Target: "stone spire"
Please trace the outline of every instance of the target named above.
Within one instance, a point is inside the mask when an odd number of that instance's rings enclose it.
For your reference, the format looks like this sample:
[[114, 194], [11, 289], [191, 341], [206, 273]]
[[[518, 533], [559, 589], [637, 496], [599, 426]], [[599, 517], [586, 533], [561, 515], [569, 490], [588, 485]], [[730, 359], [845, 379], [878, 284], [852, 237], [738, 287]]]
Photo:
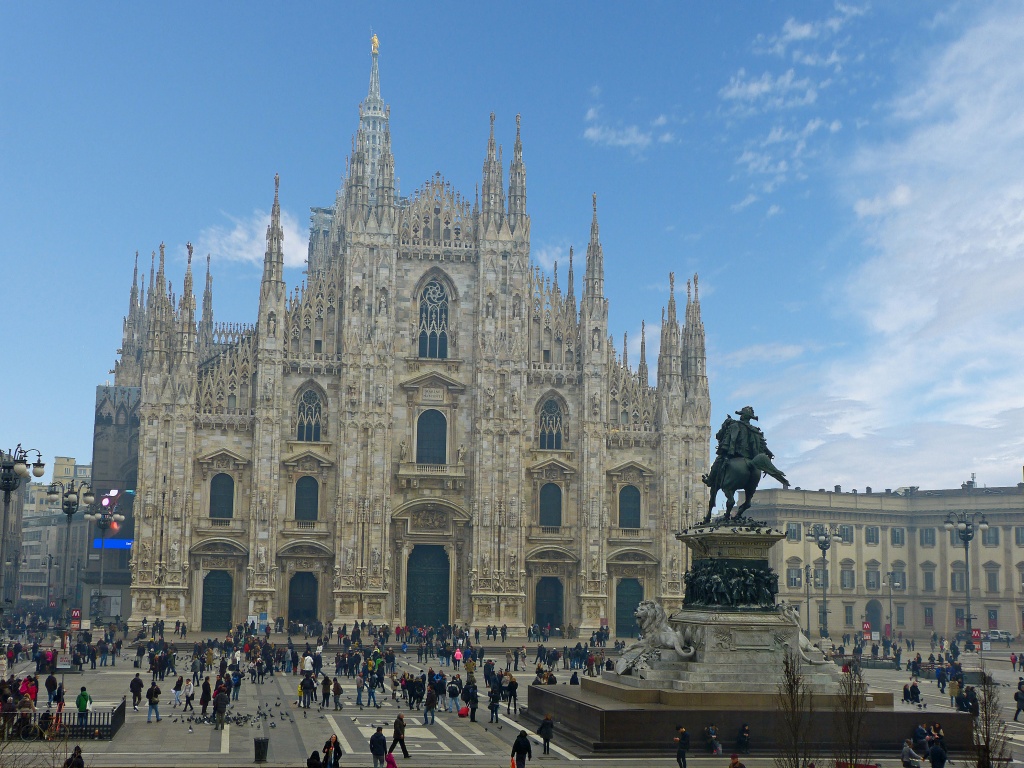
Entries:
[[268, 283], [283, 283], [283, 229], [281, 223], [281, 216], [279, 198], [279, 174], [275, 174], [275, 190], [270, 223], [266, 234], [267, 245], [264, 264], [263, 279], [264, 286]]
[[624, 368], [629, 369], [628, 354], [628, 333], [624, 331], [623, 338], [623, 342], [622, 363]]
[[500, 151], [497, 147], [494, 133], [495, 115], [492, 111], [490, 115], [490, 130], [488, 142], [487, 154], [483, 167], [482, 194], [482, 208], [483, 222], [485, 227], [491, 222], [497, 223], [504, 217], [505, 203], [503, 185], [503, 172]]
[[644, 385], [648, 385], [649, 381], [649, 375], [646, 357], [646, 332], [645, 321], [642, 321], [641, 334], [640, 357], [638, 368], [638, 375], [641, 381]]
[[187, 263], [182, 292], [179, 302], [177, 322], [178, 326], [177, 364], [187, 370], [195, 363], [196, 339], [196, 327], [195, 316], [196, 304], [194, 292], [192, 268], [193, 246], [189, 241], [186, 246], [188, 252]]
[[385, 136], [388, 132], [389, 118], [389, 110], [381, 97], [378, 59], [379, 49], [379, 41], [375, 33], [371, 38], [371, 70], [367, 97], [360, 106], [360, 121], [357, 150], [362, 150], [365, 154], [365, 185], [369, 193], [369, 204], [375, 203], [378, 187], [378, 177], [381, 171], [381, 165]]
[[521, 225], [525, 224], [528, 220], [526, 212], [526, 173], [524, 164], [520, 128], [521, 116], [516, 114], [516, 135], [513, 153], [513, 159], [510, 167], [508, 197], [508, 216], [510, 227], [513, 232]]
[[590, 239], [587, 250], [586, 270], [584, 296], [586, 298], [598, 298], [603, 299], [603, 284], [604, 280], [603, 259], [603, 251], [599, 237], [599, 228], [597, 212], [596, 192], [593, 196], [593, 214], [590, 235]]
[[690, 300], [688, 283], [688, 297], [682, 347], [683, 359], [683, 370], [687, 392], [707, 402], [708, 396], [708, 385], [706, 371], [705, 333], [701, 315], [699, 296], [698, 275], [693, 276], [693, 298]]
[[202, 303], [202, 315], [199, 327], [199, 348], [201, 355], [205, 358], [211, 352], [213, 345], [213, 327], [214, 323], [212, 301], [212, 276], [210, 266], [210, 254], [206, 258], [206, 268], [205, 285]]
[[661, 330], [657, 377], [659, 390], [676, 390], [682, 376], [681, 335], [676, 313], [676, 304], [674, 290], [675, 278], [673, 273], [669, 273], [670, 293], [668, 304], [667, 316], [663, 313], [663, 320]]

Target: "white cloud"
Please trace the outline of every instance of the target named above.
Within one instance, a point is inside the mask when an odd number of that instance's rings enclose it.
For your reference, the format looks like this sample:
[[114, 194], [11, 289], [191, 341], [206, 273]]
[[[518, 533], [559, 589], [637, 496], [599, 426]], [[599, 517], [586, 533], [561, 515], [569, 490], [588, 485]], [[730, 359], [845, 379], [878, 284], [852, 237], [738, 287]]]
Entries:
[[585, 121], [590, 122], [597, 120], [599, 116], [599, 107], [590, 107], [587, 111], [584, 118]]
[[652, 122], [652, 126], [656, 127], [660, 127], [666, 125], [668, 121], [667, 115], [661, 114]]
[[644, 149], [652, 143], [652, 133], [641, 130], [637, 125], [629, 125], [619, 128], [603, 125], [592, 125], [584, 130], [583, 136], [593, 144], [615, 147], [624, 147], [636, 150]]
[[758, 196], [750, 192], [744, 199], [732, 205], [730, 209], [736, 212], [741, 211], [758, 200]]
[[741, 68], [730, 79], [729, 83], [720, 90], [719, 94], [723, 99], [743, 105], [745, 109], [755, 110], [781, 109], [812, 104], [817, 100], [817, 88], [808, 77], [798, 78], [793, 68], [778, 76], [765, 72], [759, 77], [748, 76], [746, 70]]
[[[203, 229], [197, 239], [196, 252], [200, 254], [209, 253], [214, 261], [223, 260], [262, 263], [266, 250], [266, 234], [270, 221], [270, 213], [256, 209], [247, 219], [224, 214], [230, 225], [216, 224]], [[308, 230], [300, 228], [298, 219], [287, 211], [282, 210], [281, 219], [284, 236], [284, 259], [286, 267], [300, 267], [305, 264], [308, 251]]]
[[742, 367], [757, 363], [775, 363], [791, 361], [802, 356], [805, 350], [802, 345], [773, 342], [749, 346], [725, 355], [718, 356], [717, 364], [726, 367]]
[[782, 212], [782, 208], [777, 204], [772, 204], [766, 212], [766, 218], [770, 218], [775, 216]]
[[658, 137], [658, 143], [670, 143], [675, 141], [675, 135], [671, 132], [662, 132]]
[[568, 244], [560, 243], [562, 244], [545, 244], [531, 248], [531, 258], [546, 271], [552, 272], [555, 262], [560, 262], [565, 265], [566, 270], [568, 265]]
[[[791, 394], [779, 405], [780, 427], [769, 439], [790, 440], [789, 477], [808, 477], [807, 485], [948, 487], [978, 471], [980, 482], [1003, 486], [1017, 482], [1024, 448], [1023, 424], [1024, 358], [1019, 351], [1024, 328], [1024, 185], [1018, 172], [1024, 163], [1024, 62], [1019, 55], [1024, 20], [1012, 5], [988, 12], [955, 41], [918, 66], [919, 78], [885, 109], [892, 139], [862, 147], [845, 167], [846, 193], [872, 256], [843, 278], [842, 309], [855, 323], [842, 334], [848, 346], [820, 373], [794, 368], [787, 373]], [[801, 454], [795, 446], [811, 438], [823, 441]]]
[[907, 206], [911, 201], [911, 190], [906, 184], [899, 184], [887, 194], [876, 196], [870, 199], [860, 199], [855, 202], [854, 209], [859, 217], [882, 215], [895, 209]]

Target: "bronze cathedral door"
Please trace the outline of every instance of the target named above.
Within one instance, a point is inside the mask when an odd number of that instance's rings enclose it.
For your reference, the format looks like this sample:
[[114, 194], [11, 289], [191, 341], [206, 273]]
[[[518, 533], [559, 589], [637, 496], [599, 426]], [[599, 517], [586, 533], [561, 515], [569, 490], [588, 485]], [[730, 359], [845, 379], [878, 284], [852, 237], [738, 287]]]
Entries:
[[449, 618], [450, 565], [448, 554], [443, 546], [417, 544], [410, 554], [407, 567], [406, 614], [406, 624], [413, 627], [447, 625]]

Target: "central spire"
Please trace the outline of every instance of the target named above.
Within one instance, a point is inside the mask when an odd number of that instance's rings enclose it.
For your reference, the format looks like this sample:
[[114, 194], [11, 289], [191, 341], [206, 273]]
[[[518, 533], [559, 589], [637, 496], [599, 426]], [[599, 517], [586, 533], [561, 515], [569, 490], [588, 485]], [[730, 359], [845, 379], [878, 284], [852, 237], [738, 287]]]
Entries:
[[363, 153], [364, 158], [365, 178], [368, 199], [371, 204], [376, 200], [382, 153], [389, 122], [389, 110], [381, 97], [378, 59], [379, 53], [379, 39], [375, 33], [371, 38], [371, 69], [367, 96], [359, 108], [360, 119], [355, 151]]

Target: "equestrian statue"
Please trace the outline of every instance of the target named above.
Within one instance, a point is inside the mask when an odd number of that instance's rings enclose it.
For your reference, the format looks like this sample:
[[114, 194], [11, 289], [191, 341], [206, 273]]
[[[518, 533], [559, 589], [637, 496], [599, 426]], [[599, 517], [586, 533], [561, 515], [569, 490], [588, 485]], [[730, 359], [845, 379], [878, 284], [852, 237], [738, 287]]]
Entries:
[[[707, 514], [701, 524], [710, 524], [718, 492], [722, 491], [727, 498], [725, 514], [720, 521], [738, 520], [749, 507], [762, 475], [768, 475], [781, 482], [785, 489], [790, 485], [785, 475], [771, 462], [774, 456], [767, 446], [762, 431], [750, 421], [758, 419], [752, 407], [746, 406], [734, 413], [740, 417], [739, 421], [728, 416], [716, 436], [717, 443], [716, 458], [709, 472], [701, 478], [710, 490], [710, 498]], [[739, 488], [744, 490], [745, 498], [734, 514], [735, 493]]]

